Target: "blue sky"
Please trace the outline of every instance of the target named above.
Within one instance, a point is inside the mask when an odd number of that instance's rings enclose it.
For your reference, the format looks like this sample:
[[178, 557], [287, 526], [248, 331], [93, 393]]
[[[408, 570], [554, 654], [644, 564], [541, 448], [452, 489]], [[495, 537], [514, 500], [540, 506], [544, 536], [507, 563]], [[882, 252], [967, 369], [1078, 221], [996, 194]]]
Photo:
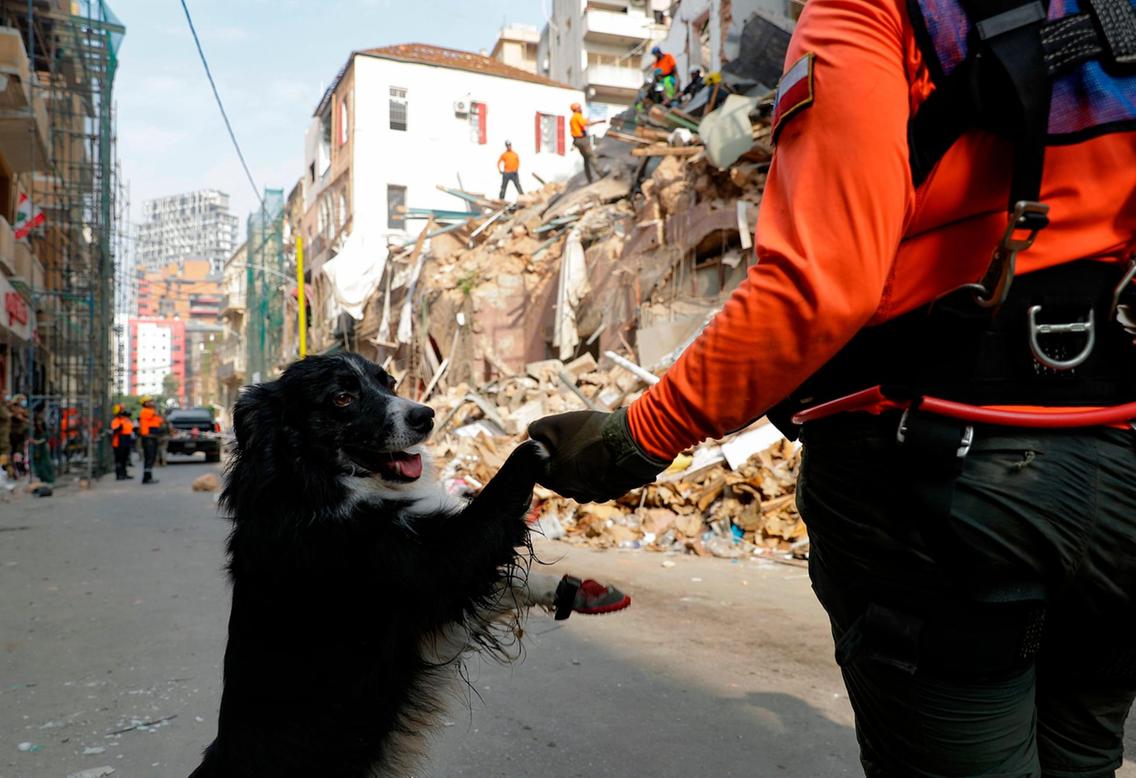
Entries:
[[[506, 22], [542, 25], [549, 0], [187, 0], [232, 124], [258, 185], [289, 189], [303, 170], [303, 132], [323, 91], [352, 50], [404, 42], [421, 42], [474, 51], [491, 48], [498, 29]], [[190, 36], [179, 0], [110, 0], [111, 8], [127, 27], [115, 89], [118, 112], [118, 153], [131, 188], [132, 211], [136, 219], [144, 199], [201, 188], [218, 188], [231, 195], [234, 213], [244, 218], [256, 202], [227, 136]]]

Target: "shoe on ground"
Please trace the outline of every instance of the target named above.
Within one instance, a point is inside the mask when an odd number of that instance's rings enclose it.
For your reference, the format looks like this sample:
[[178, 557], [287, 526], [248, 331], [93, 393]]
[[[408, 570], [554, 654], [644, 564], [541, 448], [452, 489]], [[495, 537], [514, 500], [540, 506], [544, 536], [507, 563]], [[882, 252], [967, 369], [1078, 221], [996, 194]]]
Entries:
[[565, 620], [574, 612], [589, 615], [612, 613], [629, 607], [632, 599], [613, 586], [605, 585], [591, 579], [582, 580], [565, 574], [558, 586], [555, 598], [555, 620]]

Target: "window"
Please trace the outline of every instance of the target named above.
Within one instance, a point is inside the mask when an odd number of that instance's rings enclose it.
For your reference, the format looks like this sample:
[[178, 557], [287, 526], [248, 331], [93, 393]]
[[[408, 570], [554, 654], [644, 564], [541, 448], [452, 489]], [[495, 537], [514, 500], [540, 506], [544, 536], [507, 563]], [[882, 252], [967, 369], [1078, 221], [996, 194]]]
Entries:
[[487, 143], [487, 105], [483, 103], [473, 102], [470, 107], [469, 118], [470, 138], [473, 143], [484, 145]]
[[332, 137], [331, 114], [330, 110], [320, 117], [320, 134], [317, 155], [318, 172], [321, 177], [329, 170], [331, 163], [331, 143]]
[[387, 218], [388, 229], [405, 229], [405, 214], [401, 212], [405, 205], [406, 199], [406, 186], [388, 185], [387, 190], [388, 211]]
[[344, 145], [347, 141], [349, 136], [349, 117], [348, 102], [345, 96], [340, 100], [339, 111], [339, 125], [338, 142], [340, 146]]
[[537, 113], [535, 128], [536, 133], [535, 142], [535, 151], [540, 152], [555, 153], [563, 155], [565, 151], [564, 126], [564, 117], [556, 115]]
[[390, 123], [390, 130], [407, 131], [407, 117], [408, 113], [407, 104], [407, 89], [400, 87], [389, 87], [390, 97], [389, 103]]

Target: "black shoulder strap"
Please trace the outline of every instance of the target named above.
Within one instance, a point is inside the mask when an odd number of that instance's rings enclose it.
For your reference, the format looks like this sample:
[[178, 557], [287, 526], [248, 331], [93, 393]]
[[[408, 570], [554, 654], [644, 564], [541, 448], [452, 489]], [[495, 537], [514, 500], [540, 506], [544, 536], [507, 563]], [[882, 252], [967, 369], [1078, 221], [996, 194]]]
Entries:
[[915, 184], [920, 185], [945, 153], [964, 132], [974, 127], [987, 128], [1014, 139], [1014, 156], [1008, 206], [1011, 212], [1017, 202], [1038, 200], [1045, 151], [1051, 88], [1040, 31], [1047, 15], [1041, 0], [961, 0], [973, 26], [971, 53], [966, 60], [943, 78], [908, 125], [910, 163]]
[[1011, 212], [1020, 200], [1037, 200], [1044, 160], [1053, 77], [1092, 58], [1105, 61], [1113, 69], [1128, 71], [1136, 67], [1136, 0], [1082, 0], [1087, 11], [1047, 23], [1045, 6], [1037, 0], [959, 0], [973, 26], [969, 57], [948, 75], [943, 74], [917, 0], [908, 2], [913, 24], [937, 87], [909, 122], [908, 133], [910, 165], [915, 186], [921, 185], [950, 147], [967, 130], [976, 127], [990, 128], [1014, 140], [1014, 162], [1009, 201]]

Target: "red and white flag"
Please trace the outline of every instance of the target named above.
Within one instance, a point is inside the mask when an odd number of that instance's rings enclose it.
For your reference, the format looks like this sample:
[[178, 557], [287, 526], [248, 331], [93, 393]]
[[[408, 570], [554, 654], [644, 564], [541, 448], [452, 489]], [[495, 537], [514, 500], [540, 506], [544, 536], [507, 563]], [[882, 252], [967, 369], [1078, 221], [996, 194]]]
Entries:
[[21, 192], [19, 198], [14, 230], [14, 237], [18, 240], [25, 240], [32, 230], [45, 222], [45, 215], [30, 199], [25, 193]]
[[810, 51], [796, 61], [784, 74], [779, 82], [772, 117], [772, 138], [775, 142], [778, 135], [787, 120], [812, 104], [814, 100], [813, 83], [813, 66], [814, 54]]

